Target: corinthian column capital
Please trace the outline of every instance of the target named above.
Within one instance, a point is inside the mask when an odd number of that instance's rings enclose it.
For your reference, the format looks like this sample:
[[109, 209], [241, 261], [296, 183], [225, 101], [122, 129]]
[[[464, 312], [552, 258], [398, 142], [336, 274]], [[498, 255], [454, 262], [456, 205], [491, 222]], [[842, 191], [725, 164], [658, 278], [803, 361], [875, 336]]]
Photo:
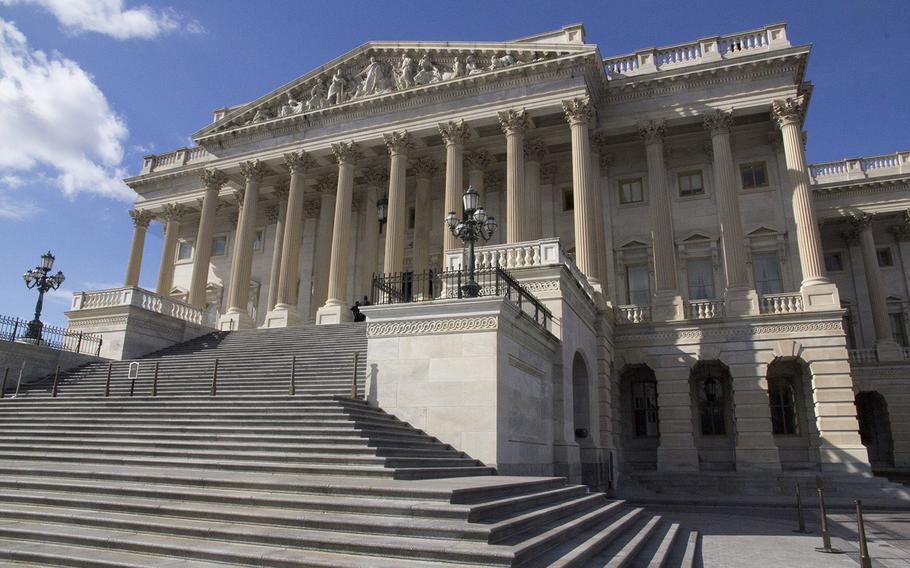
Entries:
[[732, 126], [733, 121], [732, 112], [720, 110], [715, 110], [715, 111], [703, 117], [703, 124], [705, 129], [709, 131], [712, 136], [716, 134], [724, 133], [728, 133]]
[[157, 217], [164, 222], [179, 221], [187, 214], [188, 208], [181, 204], [165, 204], [157, 216]]
[[376, 166], [371, 166], [364, 169], [361, 175], [363, 182], [369, 187], [376, 188], [380, 188], [388, 182], [389, 173], [387, 169]]
[[269, 173], [269, 169], [265, 163], [257, 159], [255, 160], [247, 161], [240, 163], [240, 174], [248, 181], [252, 181], [259, 182]]
[[332, 152], [339, 165], [344, 164], [353, 164], [361, 157], [361, 153], [359, 147], [355, 142], [351, 141], [352, 142], [339, 142], [331, 145]]
[[666, 132], [665, 122], [662, 120], [657, 121], [651, 120], [650, 121], [639, 123], [638, 128], [639, 136], [644, 140], [646, 145], [662, 143]]
[[383, 138], [388, 150], [391, 155], [401, 154], [405, 154], [414, 147], [414, 144], [409, 133], [406, 131], [395, 131], [387, 134], [383, 134]]
[[464, 161], [467, 165], [469, 169], [483, 170], [491, 163], [492, 158], [486, 149], [479, 149], [477, 151], [466, 153], [464, 157]]
[[150, 210], [133, 209], [128, 212], [133, 221], [135, 228], [140, 228], [147, 229], [154, 215]]
[[273, 190], [273, 194], [280, 202], [284, 202], [288, 200], [289, 195], [290, 191], [290, 183], [288, 179], [274, 186]]
[[228, 182], [228, 177], [220, 170], [212, 168], [208, 169], [205, 169], [201, 175], [201, 178], [206, 187], [212, 189], [219, 189]]
[[470, 137], [470, 132], [464, 120], [460, 120], [457, 122], [451, 121], [444, 123], [440, 123], [438, 127], [440, 134], [447, 145], [458, 144], [464, 144]]
[[499, 121], [504, 134], [509, 135], [523, 133], [529, 127], [529, 122], [526, 110], [522, 109], [510, 109], [506, 111], [502, 111], [498, 113]]
[[412, 166], [416, 176], [419, 177], [430, 177], [437, 172], [438, 168], [436, 162], [431, 158], [427, 156], [422, 156], [413, 161]]
[[292, 152], [284, 154], [284, 166], [292, 173], [305, 173], [312, 167], [315, 165], [315, 160], [306, 152], [301, 151], [299, 152]]
[[772, 113], [778, 124], [782, 127], [788, 124], [801, 124], [806, 108], [807, 101], [805, 95], [799, 95], [799, 96], [776, 100], [772, 102]]
[[562, 104], [566, 119], [570, 125], [583, 124], [588, 124], [592, 117], [592, 108], [589, 96], [584, 96], [571, 99], [572, 100], [562, 101]]
[[524, 141], [524, 154], [527, 160], [539, 162], [545, 157], [547, 149], [543, 140], [539, 138], [530, 138]]
[[319, 176], [315, 181], [314, 186], [319, 193], [324, 194], [334, 195], [337, 189], [337, 179], [335, 176], [327, 175]]
[[871, 230], [872, 227], [873, 215], [863, 212], [855, 212], [850, 214], [850, 222], [853, 228], [858, 231]]

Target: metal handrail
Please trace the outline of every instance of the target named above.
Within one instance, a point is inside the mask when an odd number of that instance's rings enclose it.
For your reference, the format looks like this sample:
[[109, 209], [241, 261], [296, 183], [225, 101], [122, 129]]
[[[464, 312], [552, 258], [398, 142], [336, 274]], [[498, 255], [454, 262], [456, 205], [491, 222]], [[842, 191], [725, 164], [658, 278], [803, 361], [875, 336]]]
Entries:
[[100, 355], [103, 338], [99, 335], [83, 332], [74, 332], [61, 327], [45, 324], [38, 328], [38, 337], [27, 337], [29, 321], [13, 317], [0, 315], [0, 340], [12, 342], [28, 342], [63, 351]]

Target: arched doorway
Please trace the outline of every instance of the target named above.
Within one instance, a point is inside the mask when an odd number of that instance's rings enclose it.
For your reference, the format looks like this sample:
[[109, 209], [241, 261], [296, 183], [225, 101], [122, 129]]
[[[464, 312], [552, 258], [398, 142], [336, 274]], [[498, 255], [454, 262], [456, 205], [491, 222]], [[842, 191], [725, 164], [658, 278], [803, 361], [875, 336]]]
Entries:
[[808, 374], [804, 363], [799, 358], [776, 358], [768, 367], [767, 378], [771, 427], [775, 443], [778, 448], [782, 470], [806, 470], [816, 469], [818, 462], [813, 441], [817, 439], [813, 406], [810, 397], [811, 389], [807, 380]]
[[623, 461], [627, 469], [640, 471], [657, 470], [657, 451], [659, 444], [659, 415], [656, 379], [654, 373], [647, 365], [628, 365], [621, 371], [620, 380], [621, 408], [620, 408]]
[[887, 404], [883, 396], [874, 390], [857, 393], [855, 400], [861, 440], [867, 449], [872, 470], [894, 467], [893, 441]]
[[727, 367], [717, 360], [700, 361], [693, 367], [690, 377], [690, 383], [693, 408], [695, 441], [698, 452], [700, 469], [716, 471], [735, 471], [735, 442], [732, 399], [732, 381]]

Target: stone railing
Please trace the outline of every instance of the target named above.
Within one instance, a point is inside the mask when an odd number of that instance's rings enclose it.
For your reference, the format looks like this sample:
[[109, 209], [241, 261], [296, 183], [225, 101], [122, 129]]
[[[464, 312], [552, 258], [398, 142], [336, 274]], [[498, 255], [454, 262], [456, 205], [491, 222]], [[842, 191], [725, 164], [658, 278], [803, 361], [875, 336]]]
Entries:
[[650, 322], [650, 307], [637, 305], [620, 305], [614, 307], [615, 320], [617, 324], [635, 324]]
[[73, 293], [72, 311], [131, 306], [195, 324], [204, 325], [204, 310], [171, 298], [166, 298], [138, 287], [126, 287], [122, 288]]
[[[498, 267], [508, 270], [523, 268], [558, 265], [565, 265], [589, 297], [593, 298], [595, 292], [585, 276], [578, 268], [573, 259], [567, 255], [560, 245], [558, 237], [537, 240], [518, 243], [482, 246], [475, 249], [475, 266], [477, 270], [490, 269]], [[461, 249], [446, 251], [445, 271], [461, 270], [464, 262], [464, 254]]]
[[686, 300], [686, 319], [713, 319], [723, 317], [724, 313], [724, 300]]
[[904, 174], [910, 174], [910, 151], [906, 151], [883, 155], [848, 159], [838, 161], [810, 164], [809, 169], [812, 184], [823, 184], [890, 176]]
[[141, 172], [143, 174], [170, 169], [197, 162], [206, 161], [212, 157], [205, 148], [199, 146], [189, 148], [180, 148], [171, 152], [158, 155], [151, 155], [144, 158], [143, 166]]
[[852, 349], [848, 350], [848, 355], [850, 363], [855, 364], [860, 364], [875, 363], [878, 361], [877, 350], [874, 348], [864, 348], [862, 349]]
[[768, 294], [761, 296], [760, 310], [762, 314], [786, 314], [803, 312], [802, 295], [798, 293], [788, 293]]
[[609, 79], [618, 79], [724, 60], [791, 47], [786, 32], [786, 24], [780, 23], [745, 32], [728, 35], [703, 38], [695, 41], [658, 48], [641, 49], [633, 53], [605, 59], [604, 64]]

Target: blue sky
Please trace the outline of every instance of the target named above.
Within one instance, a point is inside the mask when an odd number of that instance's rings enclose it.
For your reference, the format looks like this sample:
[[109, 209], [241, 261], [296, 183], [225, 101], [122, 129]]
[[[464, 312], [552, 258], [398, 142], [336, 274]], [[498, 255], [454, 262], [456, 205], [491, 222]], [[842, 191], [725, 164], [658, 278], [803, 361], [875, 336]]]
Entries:
[[[214, 108], [248, 101], [369, 40], [506, 40], [583, 21], [589, 42], [598, 43], [604, 56], [745, 30], [785, 20], [792, 44], [814, 44], [807, 76], [816, 86], [807, 123], [809, 161], [822, 161], [908, 149], [910, 32], [910, 1], [825, 2], [766, 1], [747, 5], [737, 2], [571, 1], [397, 2], [185, 0], [137, 2], [130, 0], [0, 0], [0, 295], [0, 313], [30, 318], [36, 294], [26, 289], [20, 276], [51, 248], [68, 280], [46, 303], [46, 321], [63, 325], [71, 291], [121, 285], [131, 237], [130, 191], [117, 180], [138, 172], [142, 156], [190, 144], [189, 134], [209, 122]], [[153, 289], [162, 242], [160, 224], [153, 223], [146, 244], [141, 285]]]

